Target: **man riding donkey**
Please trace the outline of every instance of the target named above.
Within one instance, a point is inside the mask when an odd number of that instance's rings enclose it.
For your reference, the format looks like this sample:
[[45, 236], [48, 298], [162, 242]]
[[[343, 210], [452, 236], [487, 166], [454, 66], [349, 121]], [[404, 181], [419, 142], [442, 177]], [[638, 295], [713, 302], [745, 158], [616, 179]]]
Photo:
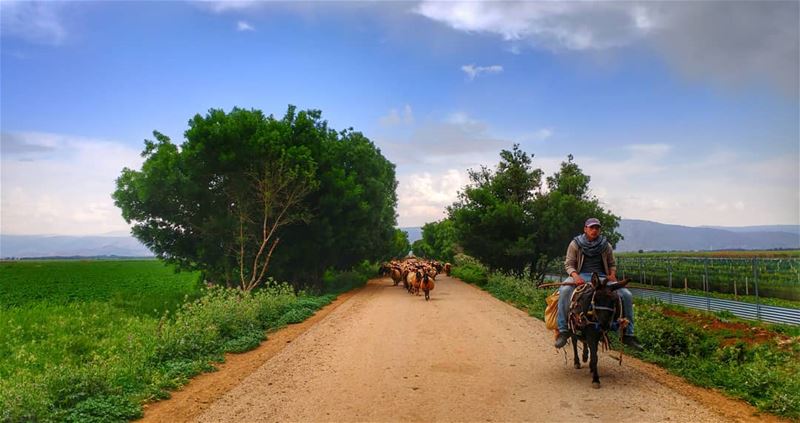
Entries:
[[[605, 236], [601, 235], [601, 224], [598, 218], [588, 218], [584, 226], [584, 233], [575, 237], [568, 246], [565, 262], [565, 270], [570, 276], [560, 288], [559, 292], [557, 322], [559, 332], [555, 342], [555, 347], [560, 348], [564, 347], [571, 335], [568, 324], [568, 317], [572, 295], [577, 285], [581, 285], [592, 279], [592, 273], [597, 273], [602, 278], [607, 278], [609, 282], [617, 283], [616, 266], [613, 254], [613, 249]], [[615, 289], [622, 301], [624, 314], [627, 319], [628, 323], [624, 330], [623, 343], [636, 350], [642, 350], [641, 345], [634, 335], [633, 298], [631, 292], [626, 288]]]

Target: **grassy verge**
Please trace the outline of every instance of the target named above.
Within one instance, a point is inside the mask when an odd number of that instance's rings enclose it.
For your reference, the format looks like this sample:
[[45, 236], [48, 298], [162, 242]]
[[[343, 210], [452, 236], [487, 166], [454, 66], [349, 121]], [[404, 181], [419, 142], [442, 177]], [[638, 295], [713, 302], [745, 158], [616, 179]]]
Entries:
[[[144, 298], [145, 309], [132, 303], [115, 301], [120, 291], [103, 294], [103, 284], [96, 290], [87, 289], [65, 301], [63, 291], [40, 300], [26, 300], [22, 306], [16, 303], [23, 295], [15, 295], [15, 303], [0, 305], [0, 413], [0, 422], [29, 421], [100, 422], [127, 421], [142, 416], [142, 403], [169, 397], [169, 391], [178, 388], [196, 374], [213, 369], [213, 364], [222, 360], [224, 352], [242, 352], [253, 348], [266, 338], [267, 332], [288, 324], [301, 322], [332, 301], [337, 294], [366, 282], [371, 269], [366, 265], [351, 272], [326, 274], [326, 293], [314, 296], [296, 293], [288, 285], [275, 283], [252, 293], [222, 288], [199, 289], [193, 284], [183, 293], [184, 303], [178, 306], [163, 306], [161, 315], [154, 315], [150, 307], [161, 299]], [[106, 273], [106, 279], [128, 279], [130, 272]], [[161, 288], [153, 290], [155, 297], [175, 287], [163, 282]], [[2, 268], [3, 276], [17, 275], [20, 269]], [[40, 269], [45, 278], [53, 270], [46, 265]], [[36, 272], [21, 268], [28, 278], [36, 278]], [[75, 282], [76, 287], [83, 289], [83, 284]]]
[[[734, 397], [742, 399], [764, 411], [792, 419], [800, 419], [800, 328], [780, 325], [762, 325], [736, 319], [728, 313], [709, 314], [653, 301], [636, 300], [636, 332], [644, 346], [644, 352], [632, 354], [639, 358], [659, 365], [699, 386], [717, 388]], [[539, 319], [543, 318], [546, 296], [550, 290], [537, 290], [530, 281], [509, 276], [487, 273], [485, 268], [472, 260], [459, 260], [453, 271], [454, 276], [478, 285], [498, 298], [513, 304]], [[623, 347], [614, 339], [611, 346], [617, 350]]]

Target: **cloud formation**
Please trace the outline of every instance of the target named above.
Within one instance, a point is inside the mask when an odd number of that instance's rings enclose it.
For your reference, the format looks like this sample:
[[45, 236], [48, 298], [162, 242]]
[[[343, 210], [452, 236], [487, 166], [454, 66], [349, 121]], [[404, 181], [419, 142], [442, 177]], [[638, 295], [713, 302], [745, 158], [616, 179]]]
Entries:
[[237, 24], [237, 31], [243, 32], [244, 31], [255, 31], [255, 28], [247, 22], [245, 21], [238, 21]]
[[398, 197], [398, 207], [401, 213], [398, 222], [400, 227], [420, 226], [425, 223], [442, 219], [446, 217], [446, 207], [452, 204], [457, 198], [457, 194], [468, 182], [468, 177], [465, 171], [450, 168], [439, 171], [414, 173], [399, 176]]
[[387, 115], [383, 116], [379, 119], [379, 123], [383, 126], [392, 126], [404, 124], [405, 125], [410, 125], [414, 124], [414, 118], [412, 109], [410, 105], [406, 104], [400, 112], [396, 108], [391, 109]]
[[461, 69], [467, 76], [469, 80], [473, 80], [477, 77], [483, 74], [494, 74], [499, 73], [503, 71], [503, 67], [499, 65], [483, 66], [475, 66], [473, 63], [468, 65], [462, 65]]
[[33, 43], [49, 45], [60, 45], [66, 40], [68, 33], [64, 23], [63, 11], [66, 6], [66, 2], [13, 1], [0, 1], [0, 25], [2, 36], [10, 36], [20, 38]]
[[789, 96], [797, 96], [800, 76], [800, 24], [797, 19], [800, 2], [758, 2], [754, 1], [722, 2], [498, 2], [487, 1], [455, 2], [423, 1], [413, 10], [418, 14], [461, 31], [499, 35], [510, 44], [512, 51], [519, 51], [521, 43], [527, 43], [534, 48], [551, 51], [595, 51], [627, 46], [641, 42], [657, 51], [674, 67], [686, 75], [724, 85], [735, 85], [754, 82], [772, 85]]
[[111, 194], [115, 188], [115, 181], [123, 167], [140, 168], [142, 161], [139, 152], [116, 142], [57, 134], [24, 132], [4, 133], [0, 135], [2, 154], [0, 161], [0, 176], [2, 180], [0, 204], [0, 234], [50, 234], [73, 235], [101, 234], [113, 231], [129, 231], [129, 225], [122, 219], [120, 210], [112, 203]]

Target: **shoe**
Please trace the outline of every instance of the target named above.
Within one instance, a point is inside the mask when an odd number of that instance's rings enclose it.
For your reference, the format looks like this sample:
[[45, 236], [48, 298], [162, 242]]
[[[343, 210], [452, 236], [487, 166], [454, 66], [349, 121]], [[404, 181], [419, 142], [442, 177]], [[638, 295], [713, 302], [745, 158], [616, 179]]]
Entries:
[[562, 348], [566, 345], [570, 335], [568, 332], [559, 332], [559, 333], [555, 342], [555, 348], [560, 349], [558, 348]]
[[639, 342], [637, 338], [633, 335], [625, 335], [622, 340], [624, 344], [633, 349], [637, 351], [642, 351], [643, 349], [642, 345]]

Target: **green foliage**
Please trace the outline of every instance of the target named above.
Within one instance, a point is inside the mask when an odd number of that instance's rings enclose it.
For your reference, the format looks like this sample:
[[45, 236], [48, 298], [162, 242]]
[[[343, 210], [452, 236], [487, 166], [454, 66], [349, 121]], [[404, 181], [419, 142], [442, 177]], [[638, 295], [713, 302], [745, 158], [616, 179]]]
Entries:
[[[154, 261], [97, 262], [26, 262], [3, 268], [3, 291], [12, 302], [0, 306], [0, 403], [0, 421], [127, 421], [141, 417], [141, 403], [167, 397], [168, 391], [180, 387], [196, 374], [213, 369], [211, 363], [222, 360], [223, 352], [240, 352], [256, 347], [268, 331], [287, 324], [300, 322], [334, 299], [333, 293], [320, 296], [296, 295], [290, 286], [270, 281], [267, 286], [252, 292], [216, 287], [199, 291], [190, 275], [165, 272], [162, 265]], [[340, 289], [375, 274], [376, 266], [364, 263], [347, 275], [331, 273], [331, 281]], [[37, 280], [47, 280], [54, 272], [62, 272], [59, 280], [65, 281], [63, 286], [38, 301], [30, 291], [35, 289]], [[161, 305], [157, 315], [149, 307], [158, 303], [147, 295], [179, 298], [179, 292], [187, 301], [178, 307]], [[137, 283], [152, 289], [138, 297], [146, 306], [117, 302], [116, 297], [133, 295]], [[94, 275], [105, 272], [105, 283], [90, 277], [81, 283], [80, 276]], [[187, 294], [199, 296], [192, 301]]]
[[483, 166], [479, 171], [469, 171], [470, 182], [459, 195], [459, 200], [447, 209], [454, 228], [456, 241], [466, 253], [477, 258], [492, 270], [507, 272], [520, 276], [527, 273], [541, 282], [556, 260], [563, 256], [571, 239], [581, 233], [585, 219], [589, 217], [597, 217], [603, 222], [604, 232], [613, 245], [622, 237], [615, 230], [618, 225], [619, 218], [603, 209], [596, 198], [589, 194], [589, 176], [584, 174], [570, 156], [567, 162], [563, 162], [559, 171], [547, 179], [548, 191], [542, 192], [541, 180], [543, 172], [532, 167], [532, 157], [521, 151], [515, 144], [512, 151], [504, 150], [500, 153], [501, 161], [494, 172]]
[[532, 236], [534, 225], [532, 211], [535, 191], [541, 188], [541, 170], [531, 168], [531, 157], [519, 149], [519, 145], [514, 145], [512, 151], [504, 150], [500, 153], [501, 161], [494, 172], [484, 166], [479, 171], [469, 170], [470, 183], [460, 192], [458, 201], [448, 208], [449, 218], [453, 223], [457, 240], [466, 253], [478, 259], [492, 269], [521, 274], [536, 256], [536, 247]]
[[408, 233], [400, 229], [396, 228], [394, 234], [393, 243], [391, 247], [390, 256], [392, 258], [405, 258], [412, 249], [411, 243], [409, 242]]
[[455, 228], [452, 220], [448, 219], [444, 219], [438, 222], [434, 222], [426, 223], [422, 228], [422, 239], [415, 241], [413, 249], [415, 256], [436, 259], [445, 262], [453, 262], [456, 255], [460, 249], [457, 244]]
[[488, 280], [488, 269], [479, 262], [473, 258], [462, 254], [457, 254], [454, 259], [454, 265], [451, 272], [452, 276], [473, 284], [480, 286], [485, 285]]
[[349, 130], [338, 133], [328, 130], [328, 136], [313, 145], [312, 157], [318, 164], [319, 189], [307, 196], [307, 204], [316, 215], [306, 225], [295, 224], [286, 228], [282, 237], [282, 254], [275, 259], [274, 276], [278, 279], [291, 281], [296, 286], [311, 286], [319, 290], [325, 270], [346, 271], [366, 260], [373, 262], [387, 259], [397, 252], [393, 250], [396, 237], [395, 227], [396, 187], [394, 165], [385, 158], [370, 140], [358, 132]]

